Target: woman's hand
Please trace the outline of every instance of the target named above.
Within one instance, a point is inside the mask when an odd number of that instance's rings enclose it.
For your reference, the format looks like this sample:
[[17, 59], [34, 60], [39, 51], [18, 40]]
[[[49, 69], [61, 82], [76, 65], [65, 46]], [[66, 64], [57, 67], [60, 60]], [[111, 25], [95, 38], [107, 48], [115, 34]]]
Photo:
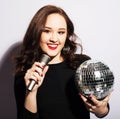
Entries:
[[89, 111], [93, 113], [98, 117], [102, 117], [106, 115], [109, 111], [108, 107], [108, 103], [110, 96], [110, 94], [107, 96], [102, 100], [97, 100], [95, 96], [91, 94], [88, 98], [87, 98], [81, 94], [80, 95], [80, 96], [84, 102], [86, 107]]
[[39, 62], [35, 62], [30, 69], [28, 69], [25, 75], [24, 80], [25, 78], [26, 88], [28, 86], [31, 80], [35, 80], [36, 82], [35, 86], [33, 87], [32, 91], [37, 91], [38, 87], [40, 87], [43, 81], [45, 75], [48, 69], [48, 66], [43, 67], [43, 65]]

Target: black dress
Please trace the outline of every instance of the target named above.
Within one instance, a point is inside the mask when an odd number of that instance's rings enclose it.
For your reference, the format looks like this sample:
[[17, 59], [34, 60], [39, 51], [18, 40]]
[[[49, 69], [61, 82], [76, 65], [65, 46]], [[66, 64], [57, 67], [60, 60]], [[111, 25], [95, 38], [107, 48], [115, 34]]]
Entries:
[[15, 78], [15, 84], [14, 82], [15, 90], [15, 97], [16, 99], [18, 119], [90, 119], [90, 115], [85, 106], [82, 100], [78, 94], [78, 93], [74, 80], [75, 70], [68, 67], [67, 62], [63, 62], [61, 63], [49, 65], [49, 68], [44, 79], [43, 83], [39, 89], [38, 88], [37, 98], [38, 112], [36, 113], [32, 113], [25, 109], [24, 106], [25, 93], [26, 91], [25, 85], [23, 77], [24, 77], [24, 73], [20, 75], [16, 75]]

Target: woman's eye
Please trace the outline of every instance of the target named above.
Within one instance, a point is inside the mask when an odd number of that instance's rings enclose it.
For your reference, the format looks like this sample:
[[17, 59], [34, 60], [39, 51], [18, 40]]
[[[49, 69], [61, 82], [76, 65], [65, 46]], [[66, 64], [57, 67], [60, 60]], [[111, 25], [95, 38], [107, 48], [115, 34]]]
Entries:
[[62, 35], [62, 34], [66, 33], [63, 31], [59, 31], [58, 33]]
[[44, 29], [43, 32], [48, 33], [50, 32], [50, 30]]

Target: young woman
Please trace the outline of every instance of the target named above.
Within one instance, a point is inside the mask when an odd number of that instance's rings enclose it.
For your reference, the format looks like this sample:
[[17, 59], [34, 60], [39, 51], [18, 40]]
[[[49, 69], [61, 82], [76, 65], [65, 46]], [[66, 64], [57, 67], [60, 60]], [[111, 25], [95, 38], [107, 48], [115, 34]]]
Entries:
[[[89, 96], [89, 100], [78, 92], [77, 88], [74, 81], [74, 77], [76, 69], [80, 64], [86, 60], [90, 59], [90, 57], [82, 54], [82, 49], [80, 54], [76, 54], [77, 47], [82, 45], [75, 43], [76, 37], [74, 31], [74, 27], [72, 22], [65, 12], [65, 11], [60, 8], [52, 5], [48, 5], [43, 7], [36, 13], [31, 22], [28, 28], [24, 38], [21, 51], [19, 55], [16, 59], [16, 69], [14, 87], [15, 91], [15, 95], [17, 107], [17, 118], [20, 119], [90, 119], [90, 112], [94, 113], [98, 117], [104, 117], [109, 111], [108, 105], [109, 95], [103, 100], [99, 101], [92, 95]], [[43, 68], [42, 64], [39, 60], [42, 54], [46, 54], [52, 58], [48, 63], [48, 65]], [[31, 91], [28, 91], [27, 88], [32, 79], [37, 82]]]

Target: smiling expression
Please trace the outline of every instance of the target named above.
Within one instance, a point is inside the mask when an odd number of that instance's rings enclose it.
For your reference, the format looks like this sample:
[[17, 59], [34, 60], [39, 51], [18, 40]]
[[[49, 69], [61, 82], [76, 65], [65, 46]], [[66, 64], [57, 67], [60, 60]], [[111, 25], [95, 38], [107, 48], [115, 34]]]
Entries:
[[63, 48], [64, 47], [67, 35], [67, 25], [65, 20], [64, 17], [59, 14], [55, 13], [51, 14], [47, 17], [47, 18], [44, 29], [43, 29], [40, 40], [40, 46], [43, 52], [49, 55], [49, 56], [56, 57], [60, 57], [61, 55], [61, 51]]

